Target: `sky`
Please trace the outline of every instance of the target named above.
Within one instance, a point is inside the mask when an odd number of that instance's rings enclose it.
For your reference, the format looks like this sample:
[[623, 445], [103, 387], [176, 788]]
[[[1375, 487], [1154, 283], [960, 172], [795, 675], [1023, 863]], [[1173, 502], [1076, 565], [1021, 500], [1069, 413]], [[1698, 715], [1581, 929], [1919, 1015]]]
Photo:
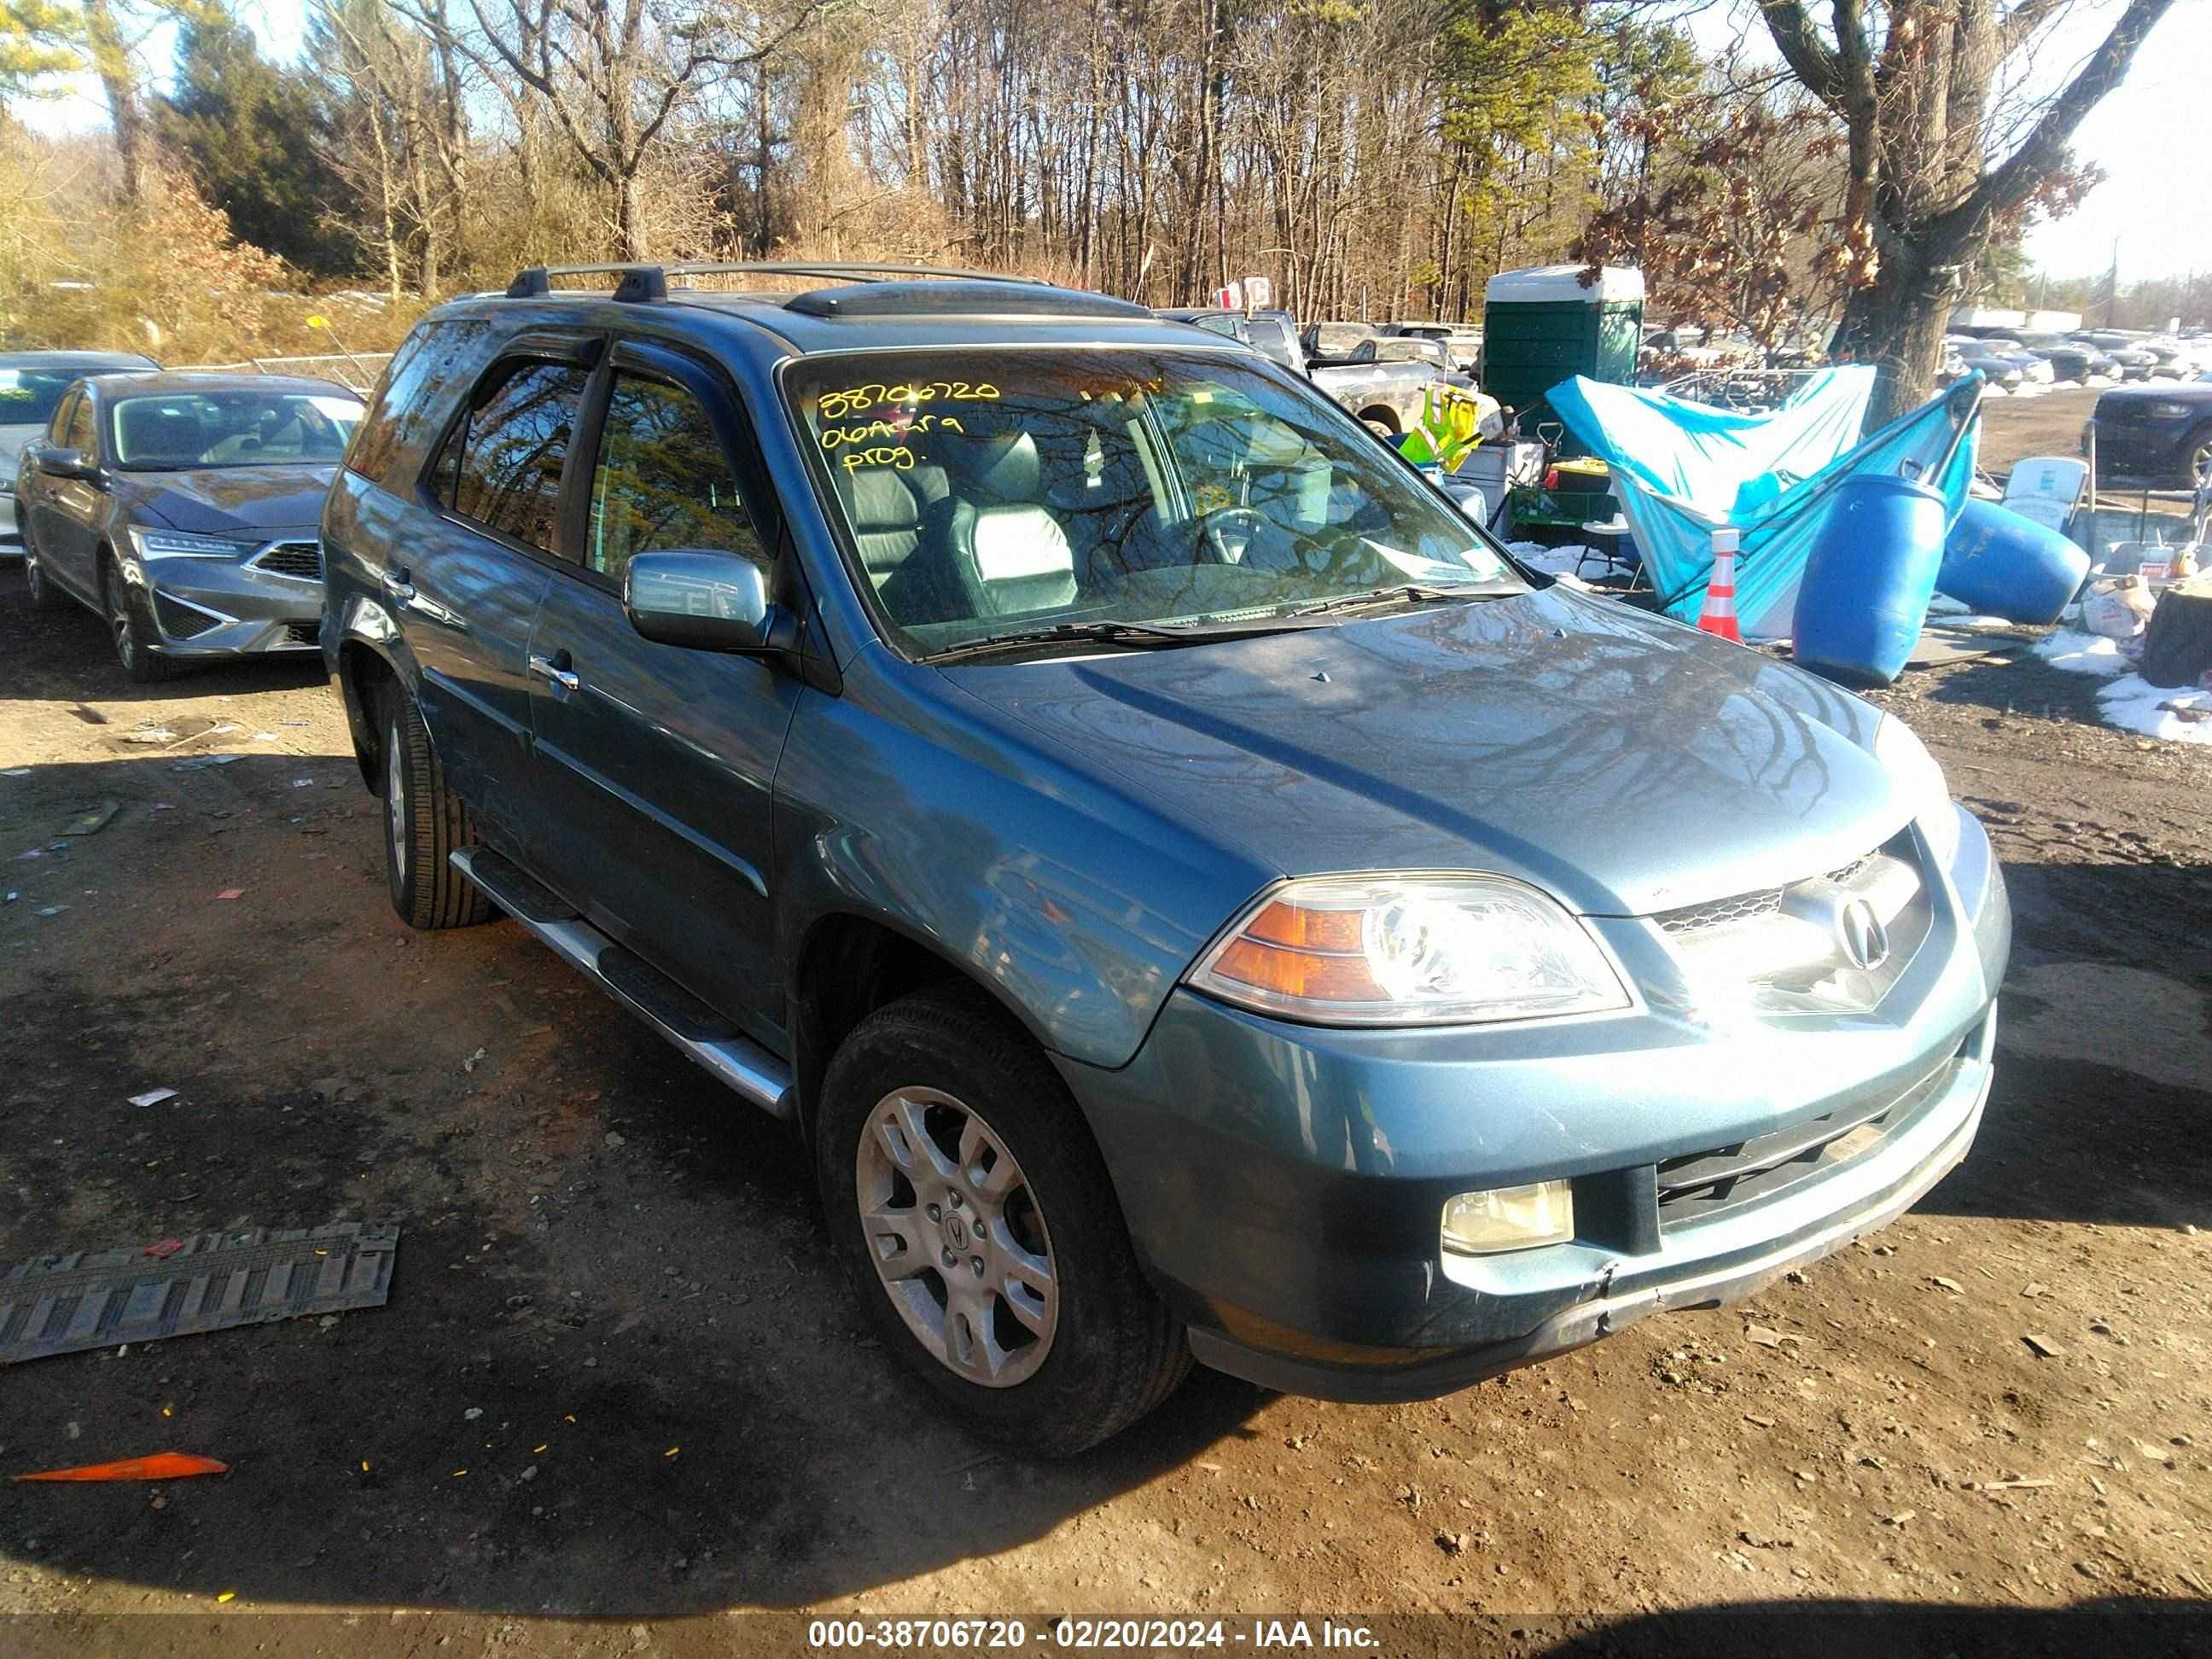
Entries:
[[[2026, 249], [2035, 264], [2054, 278], [2105, 273], [2118, 253], [2122, 283], [2212, 270], [2212, 205], [2207, 176], [2212, 139], [2212, 0], [2178, 0], [2140, 50], [2126, 82], [2093, 110], [2075, 133], [2076, 156], [2100, 166], [2107, 177], [2074, 215], [2031, 228]], [[2039, 43], [2030, 73], [2042, 85], [2062, 80], [2103, 36], [2125, 0], [2079, 0], [2069, 14]], [[238, 0], [238, 9], [272, 58], [289, 61], [301, 51], [303, 30], [301, 0]], [[79, 131], [104, 124], [105, 110], [94, 88], [74, 86], [50, 101], [21, 107], [30, 124], [45, 131]], [[1746, 0], [1698, 8], [1690, 21], [1694, 33], [1710, 46], [1737, 34], [1763, 41], [1763, 27]], [[171, 48], [157, 40], [151, 57], [165, 63]]]

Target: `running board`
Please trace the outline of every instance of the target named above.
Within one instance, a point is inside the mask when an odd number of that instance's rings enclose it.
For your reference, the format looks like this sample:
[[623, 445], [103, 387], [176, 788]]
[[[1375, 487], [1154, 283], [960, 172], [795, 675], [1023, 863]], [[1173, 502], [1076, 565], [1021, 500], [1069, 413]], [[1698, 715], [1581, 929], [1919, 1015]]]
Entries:
[[504, 911], [720, 1081], [772, 1115], [788, 1121], [794, 1114], [788, 1066], [665, 976], [582, 919], [575, 909], [508, 860], [487, 848], [472, 846], [451, 852], [450, 864]]

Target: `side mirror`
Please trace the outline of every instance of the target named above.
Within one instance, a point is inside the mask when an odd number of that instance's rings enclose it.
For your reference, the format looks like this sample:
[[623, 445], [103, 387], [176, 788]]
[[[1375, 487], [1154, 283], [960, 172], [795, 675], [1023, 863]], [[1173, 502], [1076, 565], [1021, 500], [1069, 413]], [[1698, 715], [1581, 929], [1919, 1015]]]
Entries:
[[35, 459], [38, 468], [44, 474], [55, 477], [97, 481], [100, 469], [82, 451], [46, 445], [37, 452]]
[[638, 634], [656, 642], [696, 649], [756, 655], [779, 654], [796, 648], [798, 629], [792, 614], [769, 600], [764, 572], [754, 562], [723, 550], [652, 550], [635, 555], [625, 567], [624, 609]]

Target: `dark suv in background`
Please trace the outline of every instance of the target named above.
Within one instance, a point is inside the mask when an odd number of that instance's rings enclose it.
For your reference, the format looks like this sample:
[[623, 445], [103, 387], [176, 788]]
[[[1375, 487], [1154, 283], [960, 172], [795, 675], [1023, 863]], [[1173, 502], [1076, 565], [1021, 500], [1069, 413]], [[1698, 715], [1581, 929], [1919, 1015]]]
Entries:
[[1986, 1098], [2009, 914], [1990, 846], [1908, 727], [1785, 663], [1522, 572], [1414, 470], [1306, 381], [1243, 345], [1103, 296], [988, 278], [903, 279], [884, 268], [636, 267], [538, 270], [431, 313], [397, 353], [325, 509], [325, 650], [384, 821], [392, 903], [423, 928], [509, 914], [744, 1099], [794, 1124], [809, 1145], [830, 1237], [883, 1342], [976, 1429], [1036, 1454], [1090, 1446], [1162, 1401], [1193, 1358], [1275, 1387], [1361, 1401], [1426, 1397], [1595, 1339], [1650, 1312], [1737, 1298], [1897, 1215], [1967, 1152]]

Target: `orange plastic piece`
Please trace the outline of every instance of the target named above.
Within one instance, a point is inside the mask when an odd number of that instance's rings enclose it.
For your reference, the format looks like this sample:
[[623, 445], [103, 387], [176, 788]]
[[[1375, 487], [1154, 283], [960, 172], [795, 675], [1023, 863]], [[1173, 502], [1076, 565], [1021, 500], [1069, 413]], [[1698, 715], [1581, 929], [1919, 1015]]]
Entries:
[[62, 1469], [17, 1474], [11, 1478], [16, 1482], [69, 1481], [160, 1480], [228, 1473], [229, 1466], [213, 1458], [175, 1452], [166, 1452], [145, 1456]]

